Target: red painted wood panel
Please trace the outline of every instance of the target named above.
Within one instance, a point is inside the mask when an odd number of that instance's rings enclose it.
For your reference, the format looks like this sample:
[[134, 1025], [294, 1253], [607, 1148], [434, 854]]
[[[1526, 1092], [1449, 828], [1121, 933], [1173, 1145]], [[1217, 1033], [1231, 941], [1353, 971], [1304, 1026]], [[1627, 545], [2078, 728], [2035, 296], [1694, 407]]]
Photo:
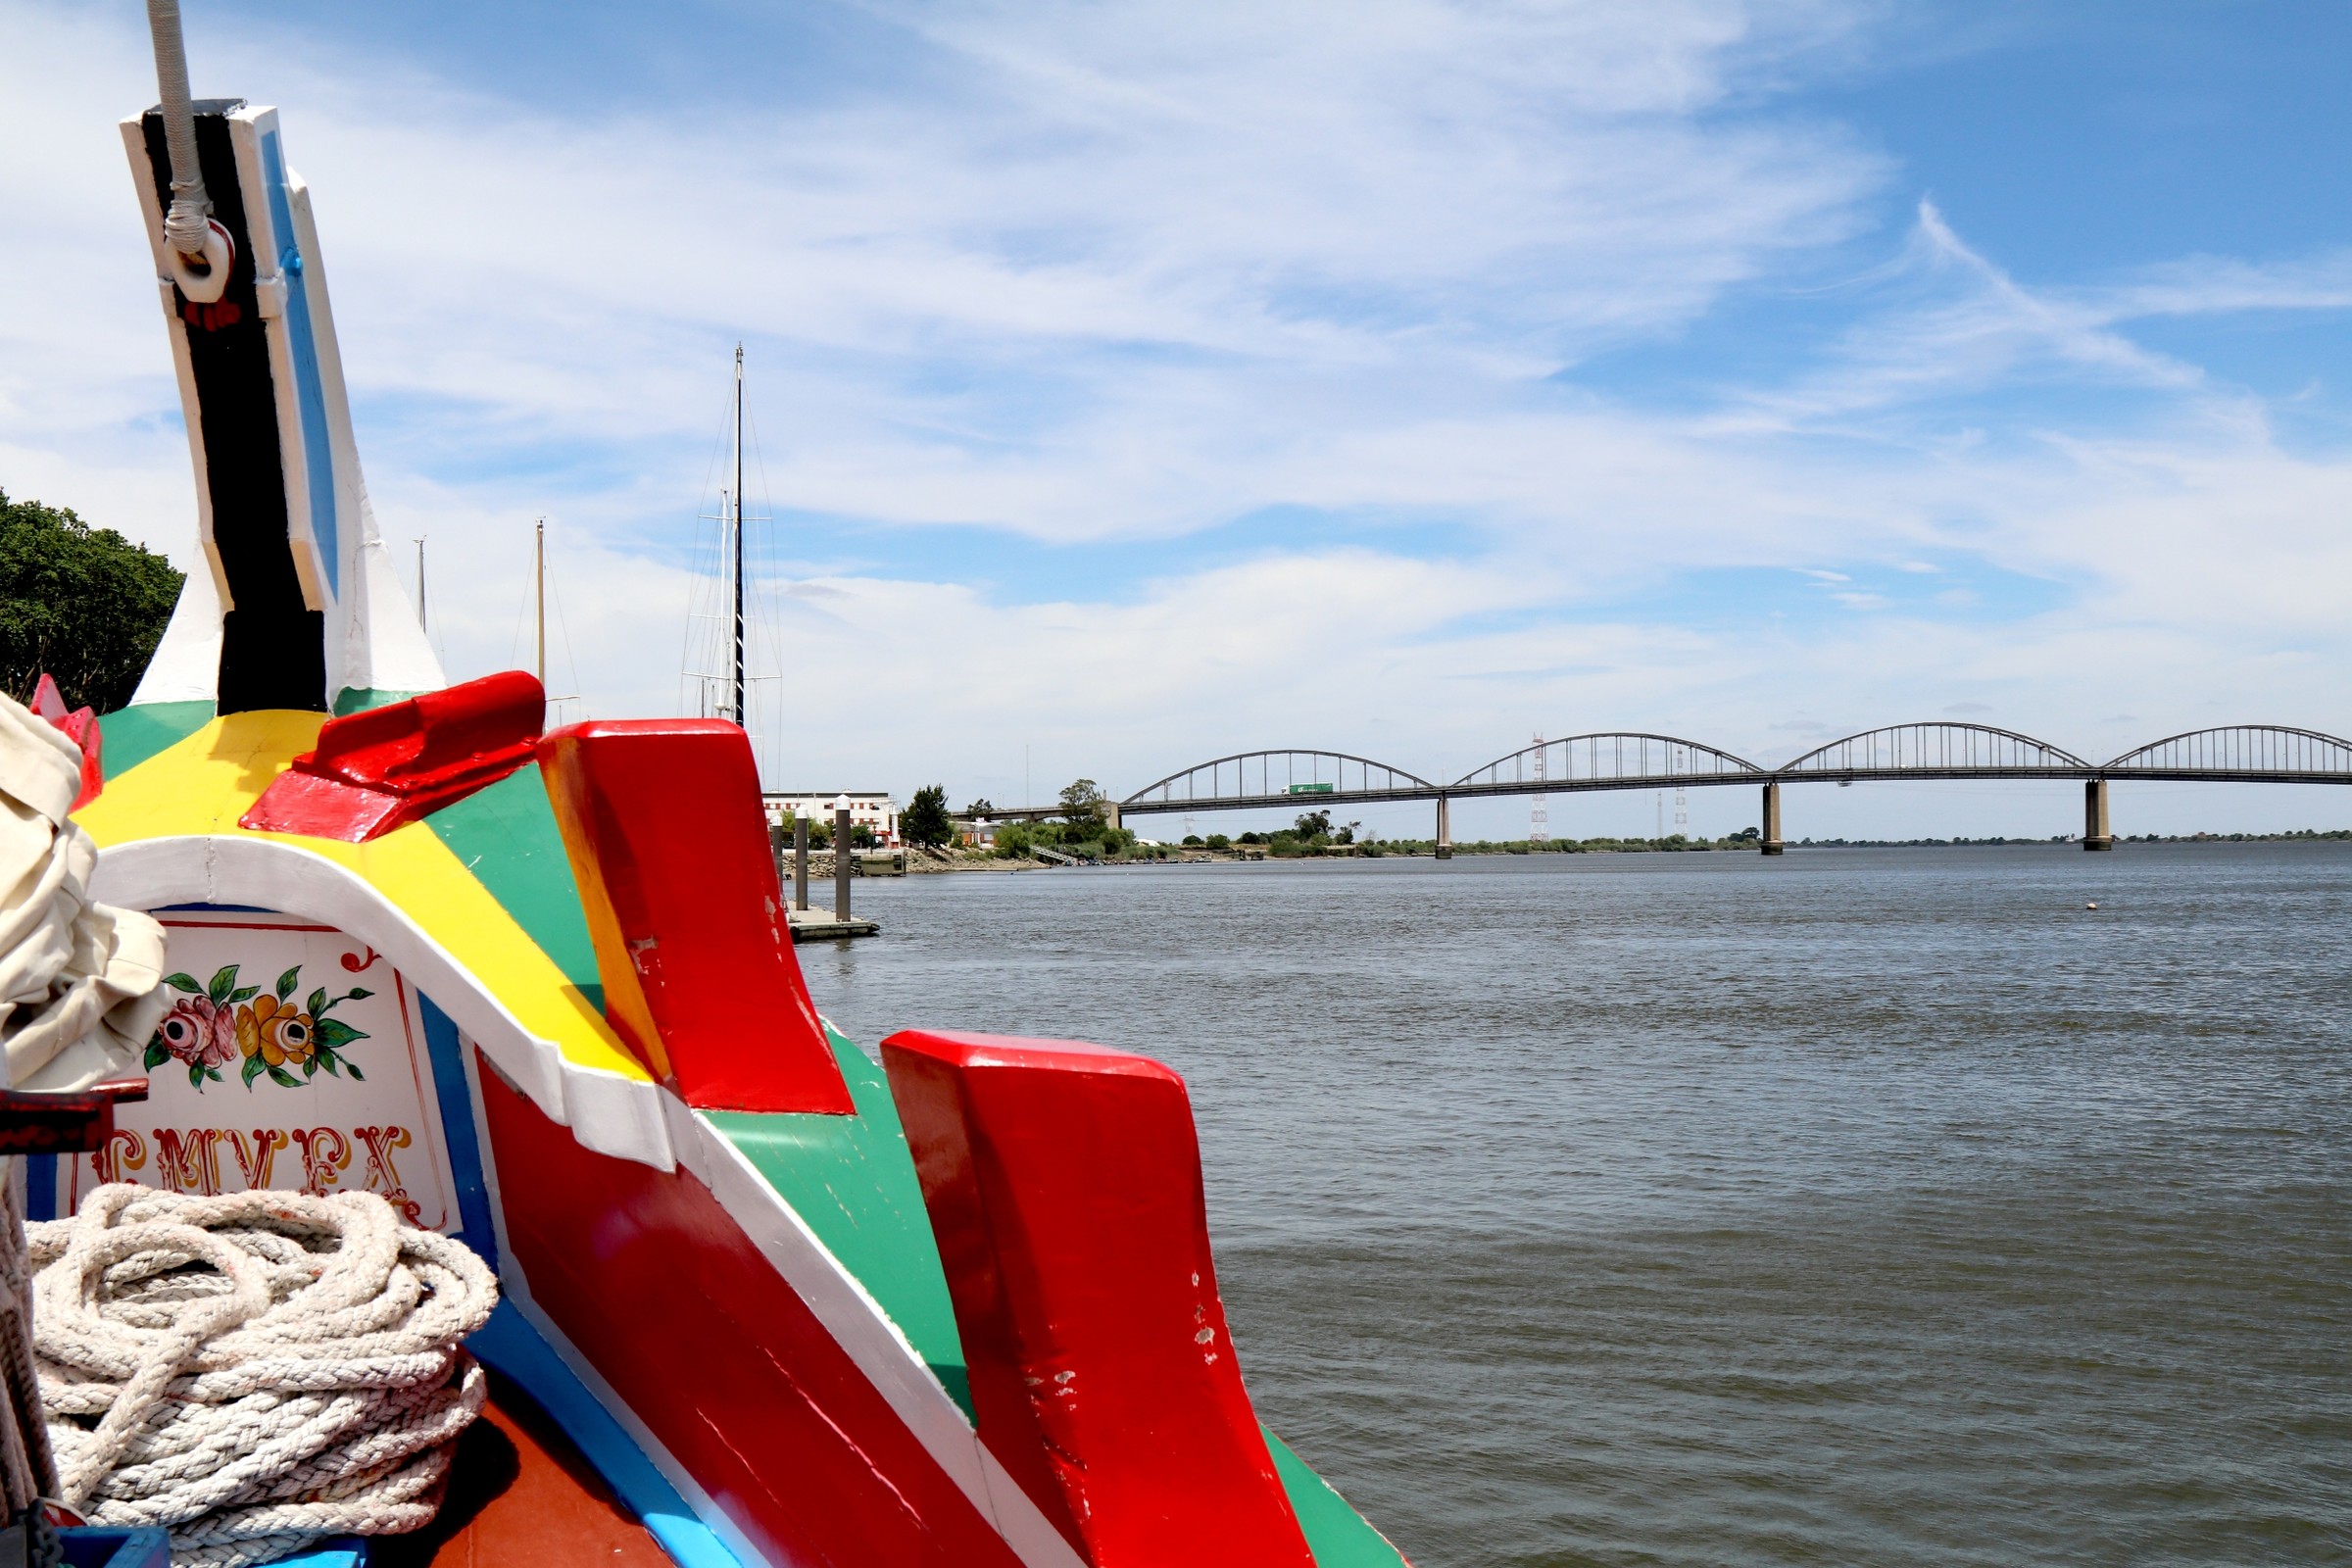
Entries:
[[978, 1035], [904, 1032], [883, 1042], [884, 1064], [916, 1162], [961, 1332], [981, 1439], [1095, 1568], [1313, 1568], [1312, 1558], [1258, 1427], [1233, 1352], [1211, 1260], [1195, 1130], [1182, 1078], [1158, 1062], [1090, 1045]]
[[772, 1562], [863, 1568], [1010, 1568], [1018, 1559], [708, 1190], [682, 1168], [672, 1175], [584, 1150], [476, 1054], [509, 1247], [534, 1300], [736, 1525]]
[[756, 763], [745, 732], [725, 720], [597, 720], [552, 731], [540, 745], [539, 759], [588, 918], [609, 1021], [651, 1071], [673, 1084], [688, 1103], [705, 1109], [852, 1113], [853, 1102], [797, 965], [761, 807]]
[[497, 781], [531, 760], [544, 723], [545, 697], [538, 679], [524, 671], [505, 671], [364, 711], [325, 720], [314, 751], [297, 756], [239, 821], [247, 829], [299, 834], [355, 843], [371, 840]]

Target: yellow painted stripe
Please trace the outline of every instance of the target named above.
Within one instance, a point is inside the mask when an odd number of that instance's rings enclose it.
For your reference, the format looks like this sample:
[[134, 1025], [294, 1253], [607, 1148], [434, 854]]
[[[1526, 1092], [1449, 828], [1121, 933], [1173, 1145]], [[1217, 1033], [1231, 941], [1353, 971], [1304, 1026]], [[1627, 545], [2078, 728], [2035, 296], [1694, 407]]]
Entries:
[[353, 871], [430, 934], [534, 1035], [557, 1042], [568, 1062], [650, 1081], [650, 1076], [618, 1040], [601, 1014], [425, 823], [412, 823], [366, 844], [244, 830], [237, 821], [294, 756], [313, 749], [323, 714], [265, 710], [219, 718], [108, 783], [100, 796], [75, 816], [102, 849], [165, 837], [239, 835], [293, 847]]

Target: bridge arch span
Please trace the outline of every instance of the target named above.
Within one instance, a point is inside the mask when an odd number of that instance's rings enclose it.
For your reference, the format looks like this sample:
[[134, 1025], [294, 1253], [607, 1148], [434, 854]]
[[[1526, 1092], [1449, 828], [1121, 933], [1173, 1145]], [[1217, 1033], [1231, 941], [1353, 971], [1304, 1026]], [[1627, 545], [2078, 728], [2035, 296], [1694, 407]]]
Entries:
[[1770, 775], [1750, 761], [1702, 743], [1649, 732], [1594, 732], [1533, 744], [1471, 771], [1447, 788], [1452, 793], [1514, 792], [1536, 783], [1565, 793], [1583, 790], [1755, 781]]
[[1332, 795], [1358, 801], [1432, 799], [1442, 788], [1407, 770], [1370, 759], [1329, 751], [1272, 749], [1232, 755], [1192, 765], [1139, 790], [1118, 803], [1121, 814], [1188, 809], [1223, 809], [1281, 805]]
[[2087, 778], [2099, 772], [2095, 765], [2045, 741], [1992, 726], [1955, 721], [1924, 721], [1882, 727], [1833, 741], [1783, 764], [1773, 775], [1784, 780], [1846, 779], [1875, 777], [1944, 778], [2018, 777]]
[[2283, 725], [2230, 725], [2186, 732], [2143, 745], [2109, 761], [2100, 771], [2109, 778], [2224, 779], [2262, 782], [2352, 782], [2352, 742], [2321, 732]]

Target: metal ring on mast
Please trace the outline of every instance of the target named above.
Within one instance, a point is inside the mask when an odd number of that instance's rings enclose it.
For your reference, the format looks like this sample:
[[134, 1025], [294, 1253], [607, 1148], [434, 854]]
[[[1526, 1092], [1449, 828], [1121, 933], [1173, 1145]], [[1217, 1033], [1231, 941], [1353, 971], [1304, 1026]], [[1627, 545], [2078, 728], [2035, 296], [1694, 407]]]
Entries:
[[191, 303], [217, 303], [225, 292], [235, 255], [234, 241], [224, 226], [211, 219], [212, 205], [203, 177], [196, 139], [183, 38], [177, 0], [146, 0], [159, 84], [159, 102], [171, 166], [172, 201], [163, 225], [175, 285]]

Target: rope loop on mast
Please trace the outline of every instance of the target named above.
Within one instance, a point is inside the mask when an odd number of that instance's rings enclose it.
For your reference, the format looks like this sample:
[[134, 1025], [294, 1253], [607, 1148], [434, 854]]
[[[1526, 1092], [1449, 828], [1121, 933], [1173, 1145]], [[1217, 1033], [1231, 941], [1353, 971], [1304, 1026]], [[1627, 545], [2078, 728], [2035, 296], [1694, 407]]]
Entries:
[[211, 217], [213, 208], [203, 178], [197, 147], [178, 0], [146, 0], [158, 76], [160, 106], [171, 169], [172, 199], [163, 226], [175, 285], [194, 303], [215, 303], [225, 293], [235, 246], [227, 230]]

